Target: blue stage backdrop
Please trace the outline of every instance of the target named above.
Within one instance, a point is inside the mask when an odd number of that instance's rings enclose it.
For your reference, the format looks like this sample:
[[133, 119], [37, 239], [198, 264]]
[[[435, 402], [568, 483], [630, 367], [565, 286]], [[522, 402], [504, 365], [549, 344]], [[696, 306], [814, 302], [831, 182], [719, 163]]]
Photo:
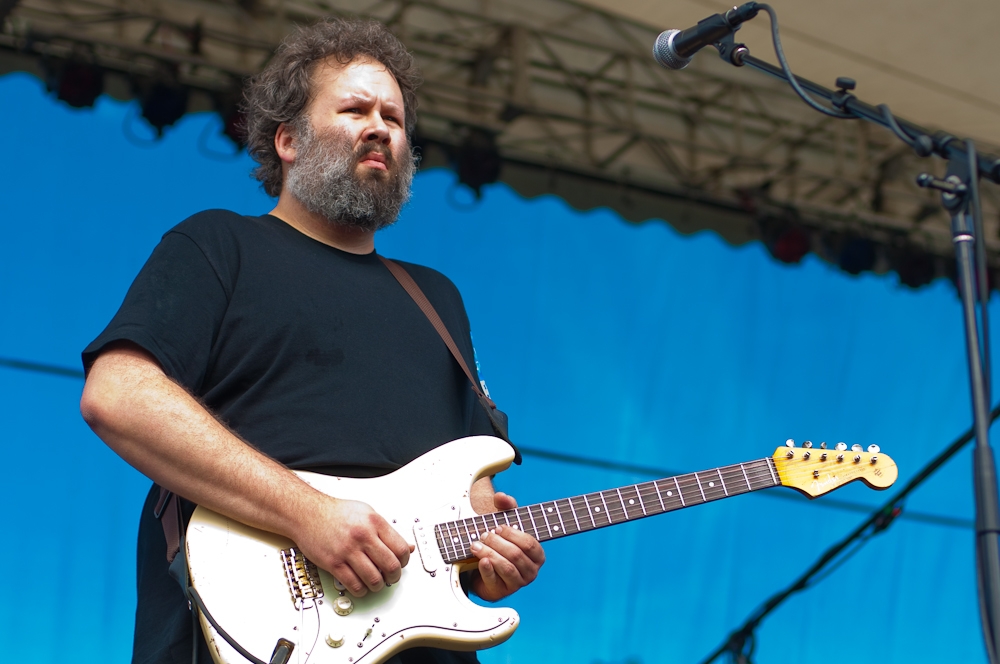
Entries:
[[[579, 213], [552, 196], [526, 201], [502, 185], [487, 187], [478, 203], [458, 187], [450, 171], [420, 173], [412, 202], [397, 225], [378, 236], [381, 253], [434, 266], [451, 277], [464, 294], [484, 375], [497, 401], [511, 416], [513, 439], [527, 448], [683, 472], [767, 456], [787, 438], [878, 444], [901, 466], [900, 485], [969, 426], [970, 411], [959, 306], [951, 285], [941, 281], [917, 292], [898, 286], [896, 276], [848, 276], [810, 256], [799, 266], [778, 265], [758, 243], [733, 248], [709, 232], [684, 238], [660, 220], [632, 226], [605, 209]], [[73, 111], [46, 97], [39, 80], [17, 73], [0, 78], [0, 114], [5, 150], [0, 181], [4, 212], [0, 250], [0, 356], [78, 368], [80, 349], [104, 327], [162, 232], [204, 207], [262, 214], [273, 204], [247, 175], [252, 164], [218, 136], [218, 119], [205, 114], [188, 116], [156, 143], [132, 106], [101, 97], [93, 110]], [[511, 641], [481, 655], [482, 662], [690, 663], [708, 654], [764, 599], [790, 581], [867, 516], [840, 503], [874, 507], [888, 496], [854, 485], [813, 503], [756, 494], [554, 542], [538, 583], [510, 598], [524, 622]], [[124, 662], [129, 658], [134, 600], [134, 540], [140, 502], [149, 482], [113, 455], [79, 417], [80, 379], [0, 368], [3, 449], [0, 639], [8, 662]], [[969, 450], [965, 450], [908, 499], [904, 516], [807, 591], [786, 602], [758, 631], [756, 663], [985, 662], [976, 607]], [[528, 457], [524, 464], [498, 476], [497, 484], [525, 503], [652, 479], [647, 475]]]

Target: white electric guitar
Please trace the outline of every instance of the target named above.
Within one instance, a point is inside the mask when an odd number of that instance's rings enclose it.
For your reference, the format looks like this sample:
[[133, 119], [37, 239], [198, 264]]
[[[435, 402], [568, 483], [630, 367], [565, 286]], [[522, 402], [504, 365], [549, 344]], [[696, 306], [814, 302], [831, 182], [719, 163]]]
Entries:
[[[482, 515], [475, 514], [470, 503], [470, 487], [476, 479], [507, 469], [513, 458], [512, 448], [500, 439], [480, 435], [453, 441], [426, 454], [385, 477], [353, 479], [298, 472], [305, 481], [328, 495], [367, 502], [416, 548], [398, 583], [360, 598], [352, 597], [334, 578], [308, 561], [288, 539], [244, 525], [198, 506], [185, 536], [191, 582], [216, 623], [253, 657], [269, 662], [279, 641], [292, 656], [276, 658], [300, 664], [379, 664], [400, 650], [416, 646], [432, 646], [455, 650], [479, 650], [505, 642], [517, 628], [520, 616], [512, 609], [477, 606], [464, 596], [458, 574], [478, 563], [469, 548], [482, 534], [499, 525], [510, 525], [544, 541], [766, 488], [786, 485], [814, 498], [859, 478], [871, 488], [885, 489], [897, 479], [897, 465], [874, 446], [865, 451], [840, 444], [834, 449], [786, 444], [769, 458]], [[201, 622], [212, 654], [217, 664], [245, 664], [248, 660], [233, 648], [201, 613]]]

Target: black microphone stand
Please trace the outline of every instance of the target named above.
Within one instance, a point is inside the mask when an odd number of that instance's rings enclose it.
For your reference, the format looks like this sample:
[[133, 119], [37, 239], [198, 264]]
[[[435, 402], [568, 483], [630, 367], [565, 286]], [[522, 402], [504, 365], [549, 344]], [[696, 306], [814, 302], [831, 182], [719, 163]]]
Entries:
[[[976, 443], [973, 465], [976, 518], [976, 546], [977, 578], [982, 625], [988, 658], [992, 664], [1000, 664], [1000, 516], [995, 463], [989, 441], [990, 366], [988, 312], [989, 289], [978, 184], [980, 177], [1000, 184], [1000, 156], [978, 154], [972, 141], [958, 139], [944, 132], [931, 133], [918, 125], [895, 118], [885, 105], [873, 106], [863, 103], [852, 94], [856, 82], [847, 78], [836, 79], [838, 90], [834, 91], [792, 74], [785, 59], [778, 34], [777, 18], [772, 8], [762, 3], [755, 6], [769, 13], [775, 50], [781, 69], [752, 56], [744, 44], [736, 43], [732, 33], [714, 45], [724, 60], [737, 66], [747, 66], [789, 83], [803, 101], [818, 111], [830, 116], [845, 119], [862, 119], [887, 128], [923, 157], [935, 154], [949, 161], [946, 178], [939, 179], [925, 173], [916, 178], [919, 186], [941, 190], [941, 203], [952, 217], [952, 231], [956, 254], [958, 285], [962, 303], [971, 389]], [[809, 94], [825, 99], [830, 107], [817, 103]], [[975, 311], [978, 291], [979, 314]]]

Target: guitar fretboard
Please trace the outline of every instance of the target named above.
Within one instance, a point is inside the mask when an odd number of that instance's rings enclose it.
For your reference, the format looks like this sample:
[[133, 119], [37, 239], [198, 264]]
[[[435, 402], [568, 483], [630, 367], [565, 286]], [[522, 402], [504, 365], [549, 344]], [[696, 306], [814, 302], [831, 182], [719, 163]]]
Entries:
[[772, 460], [766, 458], [759, 460], [561, 499], [434, 525], [437, 543], [445, 562], [454, 563], [472, 558], [471, 545], [489, 531], [501, 526], [509, 526], [524, 531], [540, 541], [545, 541], [758, 490], [781, 485]]

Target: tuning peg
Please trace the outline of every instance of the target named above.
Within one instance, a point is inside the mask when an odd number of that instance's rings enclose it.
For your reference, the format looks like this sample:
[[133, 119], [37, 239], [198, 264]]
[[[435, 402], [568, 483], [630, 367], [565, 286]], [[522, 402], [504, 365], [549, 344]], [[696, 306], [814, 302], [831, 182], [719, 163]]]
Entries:
[[827, 449], [827, 444], [825, 441], [820, 443], [820, 448], [823, 449]]
[[812, 442], [807, 440], [803, 443], [803, 447], [806, 448], [811, 448], [813, 447], [813, 443]]
[[863, 451], [862, 450], [862, 446], [859, 444], [854, 444], [852, 447], [852, 451], [857, 452]]
[[785, 443], [786, 447], [793, 448], [795, 447], [795, 443], [793, 439], [787, 439]]
[[869, 453], [876, 454], [880, 451], [880, 449], [878, 445], [872, 444], [873, 445], [869, 445], [868, 450]]
[[842, 442], [838, 442], [835, 447], [836, 447], [836, 450], [841, 451], [843, 451], [847, 449], [847, 447], [846, 443]]

